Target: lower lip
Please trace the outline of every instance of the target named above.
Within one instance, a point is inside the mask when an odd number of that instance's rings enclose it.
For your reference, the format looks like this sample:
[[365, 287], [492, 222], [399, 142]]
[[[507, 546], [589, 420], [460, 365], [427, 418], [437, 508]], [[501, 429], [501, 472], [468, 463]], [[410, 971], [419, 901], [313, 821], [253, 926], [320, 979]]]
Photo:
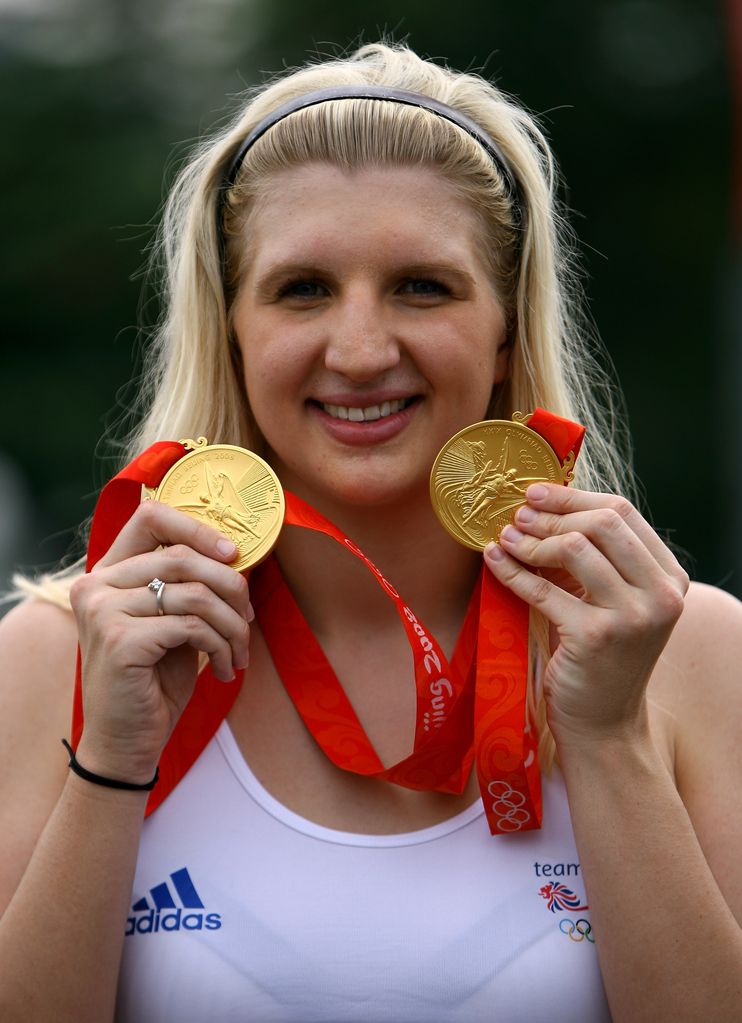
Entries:
[[353, 422], [332, 417], [316, 404], [309, 404], [310, 410], [315, 414], [325, 430], [336, 440], [347, 445], [360, 446], [375, 445], [389, 440], [404, 430], [414, 416], [420, 404], [418, 400], [413, 402], [401, 411], [376, 420], [360, 422]]

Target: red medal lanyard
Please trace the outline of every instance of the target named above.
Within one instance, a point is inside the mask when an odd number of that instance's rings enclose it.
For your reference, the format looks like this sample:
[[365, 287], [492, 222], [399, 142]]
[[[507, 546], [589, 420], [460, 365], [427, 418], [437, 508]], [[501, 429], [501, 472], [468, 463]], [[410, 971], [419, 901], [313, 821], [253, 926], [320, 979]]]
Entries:
[[[361, 560], [393, 602], [403, 624], [413, 655], [417, 702], [413, 752], [393, 766], [384, 768], [332, 669], [298, 607], [273, 556], [255, 569], [251, 577], [251, 592], [256, 615], [277, 670], [304, 723], [327, 756], [340, 768], [414, 789], [462, 793], [475, 754], [478, 780], [490, 831], [499, 834], [540, 827], [542, 812], [536, 729], [527, 717], [528, 607], [484, 570], [475, 590], [450, 665], [433, 637], [391, 584], [351, 540], [297, 496], [286, 491], [286, 524], [325, 533]], [[166, 798], [197, 759], [231, 709], [241, 687], [242, 673], [231, 685], [218, 681], [208, 665], [200, 674], [193, 694], [161, 755], [159, 784], [151, 791], [145, 813], [150, 814]], [[182, 445], [172, 441], [153, 444], [104, 487], [94, 513], [87, 559], [88, 572], [104, 554], [141, 501], [141, 485], [155, 489], [169, 468], [186, 453]], [[577, 455], [585, 429], [538, 408], [527, 425], [542, 435], [563, 460], [570, 451]], [[76, 749], [82, 732], [81, 662], [78, 654], [71, 741]]]

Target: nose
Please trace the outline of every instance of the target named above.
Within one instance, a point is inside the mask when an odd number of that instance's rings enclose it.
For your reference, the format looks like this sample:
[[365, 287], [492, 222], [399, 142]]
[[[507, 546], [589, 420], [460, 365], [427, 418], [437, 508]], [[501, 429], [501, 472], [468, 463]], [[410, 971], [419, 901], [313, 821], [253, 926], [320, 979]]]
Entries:
[[394, 330], [390, 311], [382, 301], [369, 292], [359, 290], [349, 294], [336, 307], [334, 316], [328, 326], [324, 359], [326, 368], [355, 382], [364, 382], [376, 378], [397, 365], [400, 360], [399, 340]]

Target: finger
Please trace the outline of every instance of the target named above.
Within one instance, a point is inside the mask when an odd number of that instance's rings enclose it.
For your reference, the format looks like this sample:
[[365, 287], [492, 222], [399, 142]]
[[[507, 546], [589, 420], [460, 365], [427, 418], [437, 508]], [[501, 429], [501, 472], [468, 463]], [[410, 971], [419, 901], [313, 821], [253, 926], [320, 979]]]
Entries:
[[674, 555], [633, 505], [625, 498], [617, 495], [589, 492], [559, 485], [535, 484], [528, 488], [526, 493], [527, 505], [541, 511], [551, 512], [561, 514], [607, 508], [614, 510], [637, 536], [664, 571], [681, 580], [687, 576]]
[[640, 588], [646, 587], [667, 578], [667, 573], [624, 519], [613, 508], [603, 507], [594, 510], [561, 514], [539, 511], [529, 506], [524, 506], [515, 517], [517, 530], [530, 536], [542, 539], [561, 536], [583, 536], [601, 553], [627, 583]]
[[495, 578], [528, 604], [543, 613], [549, 621], [556, 625], [569, 621], [573, 622], [586, 605], [546, 579], [532, 572], [504, 550], [501, 544], [491, 543], [485, 548], [484, 555], [485, 561]]
[[[232, 664], [238, 668], [246, 668], [248, 661], [249, 625], [244, 617], [221, 599], [202, 582], [193, 580], [182, 583], [166, 583], [162, 591], [161, 604], [165, 616], [182, 616], [193, 615], [203, 620], [220, 636], [228, 642], [232, 652]], [[157, 615], [157, 606], [154, 594], [144, 586], [133, 589], [121, 591], [122, 603], [119, 609], [131, 616], [141, 618]]]
[[585, 599], [598, 606], [613, 608], [621, 604], [621, 593], [626, 590], [626, 582], [611, 563], [582, 532], [570, 532], [557, 536], [549, 536], [544, 539], [522, 533], [513, 526], [507, 526], [501, 533], [500, 542], [507, 552], [522, 562], [534, 568], [562, 569], [567, 572], [583, 587]]
[[232, 681], [235, 675], [230, 644], [212, 626], [197, 615], [187, 614], [185, 615], [168, 615], [152, 618], [131, 618], [132, 628], [138, 635], [137, 641], [140, 649], [148, 652], [150, 664], [155, 665], [167, 652], [186, 645], [197, 651], [208, 655], [215, 676], [223, 681]]
[[230, 562], [236, 557], [236, 547], [231, 540], [218, 531], [177, 510], [157, 501], [149, 500], [142, 503], [127, 522], [106, 554], [97, 563], [96, 568], [108, 566], [145, 552], [154, 550], [158, 547], [182, 544], [221, 562]]
[[[164, 549], [140, 554], [109, 566], [98, 567], [98, 576], [105, 584], [127, 590], [139, 588], [146, 589], [149, 582], [155, 577], [167, 583], [201, 582], [245, 618], [249, 612], [249, 587], [244, 576], [223, 564], [180, 543]], [[147, 591], [151, 601], [151, 606], [155, 606], [154, 593]]]

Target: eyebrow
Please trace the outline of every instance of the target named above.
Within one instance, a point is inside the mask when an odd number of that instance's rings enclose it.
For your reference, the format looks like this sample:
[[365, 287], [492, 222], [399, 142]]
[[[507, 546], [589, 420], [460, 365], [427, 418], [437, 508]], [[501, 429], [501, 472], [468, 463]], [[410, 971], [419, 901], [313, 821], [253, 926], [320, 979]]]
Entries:
[[438, 275], [452, 277], [472, 287], [475, 283], [475, 279], [469, 272], [450, 262], [420, 262], [422, 263], [401, 264], [399, 272], [420, 276], [430, 275], [434, 277]]
[[261, 292], [270, 291], [277, 281], [296, 276], [332, 276], [332, 271], [318, 263], [298, 262], [283, 262], [279, 261], [266, 269], [255, 281], [255, 289]]

